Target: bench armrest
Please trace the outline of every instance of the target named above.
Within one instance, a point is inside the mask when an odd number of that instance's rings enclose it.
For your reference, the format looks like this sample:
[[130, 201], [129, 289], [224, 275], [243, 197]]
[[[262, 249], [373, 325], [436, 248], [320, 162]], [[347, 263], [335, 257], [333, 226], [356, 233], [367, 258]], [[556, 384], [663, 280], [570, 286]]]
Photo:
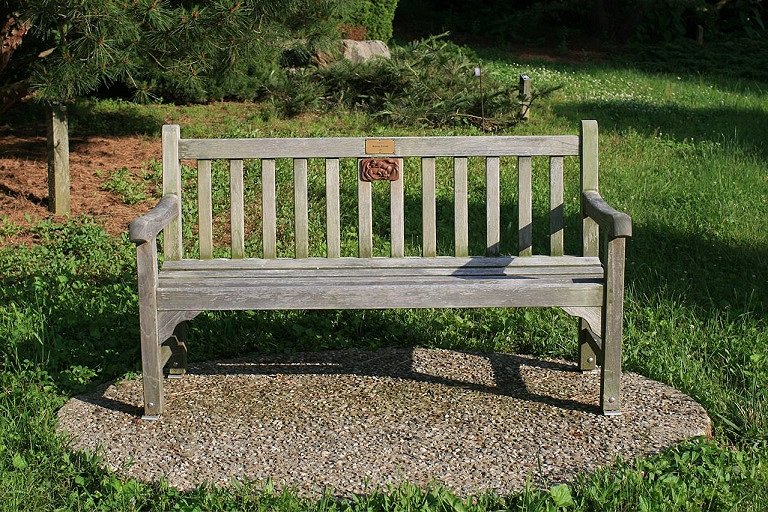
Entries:
[[174, 195], [165, 195], [159, 202], [159, 203], [146, 214], [137, 218], [130, 222], [129, 231], [131, 241], [137, 244], [141, 244], [156, 238], [161, 230], [165, 228], [174, 217], [178, 216], [179, 201], [178, 197]]
[[582, 204], [585, 215], [593, 219], [601, 229], [604, 229], [609, 239], [613, 239], [621, 237], [626, 238], [631, 237], [632, 233], [632, 221], [630, 216], [622, 212], [616, 210], [607, 204], [597, 191], [584, 191], [582, 194]]

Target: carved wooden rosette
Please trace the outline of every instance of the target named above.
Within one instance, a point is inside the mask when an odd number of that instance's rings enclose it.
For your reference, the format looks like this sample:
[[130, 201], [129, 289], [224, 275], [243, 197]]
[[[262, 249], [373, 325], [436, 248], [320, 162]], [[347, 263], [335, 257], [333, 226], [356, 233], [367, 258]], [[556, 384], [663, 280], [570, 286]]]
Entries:
[[394, 181], [398, 180], [400, 176], [399, 160], [390, 158], [368, 158], [360, 160], [360, 179], [367, 182], [376, 181]]

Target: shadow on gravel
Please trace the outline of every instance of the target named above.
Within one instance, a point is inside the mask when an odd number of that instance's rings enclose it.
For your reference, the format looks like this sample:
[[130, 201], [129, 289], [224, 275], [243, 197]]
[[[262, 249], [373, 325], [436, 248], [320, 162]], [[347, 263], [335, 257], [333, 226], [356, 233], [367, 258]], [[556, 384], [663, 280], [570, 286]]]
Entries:
[[[249, 375], [270, 376], [277, 379], [285, 375], [352, 375], [396, 379], [427, 383], [481, 393], [508, 397], [542, 404], [568, 411], [581, 411], [600, 414], [595, 390], [594, 404], [560, 397], [531, 390], [524, 377], [524, 368], [573, 374], [571, 378], [580, 373], [575, 365], [551, 361], [543, 361], [531, 357], [498, 353], [485, 354], [457, 351], [445, 351], [445, 357], [436, 361], [433, 357], [425, 359], [425, 352], [418, 348], [406, 349], [397, 348], [368, 351], [358, 349], [257, 356], [221, 361], [197, 363], [190, 368], [190, 374], [205, 375]], [[143, 409], [104, 396], [101, 389], [96, 393], [78, 397], [85, 401], [108, 409], [141, 416]]]

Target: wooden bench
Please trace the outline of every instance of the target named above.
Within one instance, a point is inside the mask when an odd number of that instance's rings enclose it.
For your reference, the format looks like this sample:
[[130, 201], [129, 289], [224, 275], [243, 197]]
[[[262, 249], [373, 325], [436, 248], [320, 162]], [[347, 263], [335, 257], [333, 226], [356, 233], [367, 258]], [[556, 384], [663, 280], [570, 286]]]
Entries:
[[[185, 322], [206, 310], [279, 310], [557, 306], [579, 319], [580, 369], [589, 370], [601, 366], [599, 406], [604, 414], [619, 414], [624, 281], [625, 239], [631, 236], [631, 218], [607, 205], [598, 193], [598, 130], [596, 121], [582, 121], [580, 135], [252, 139], [181, 139], [179, 126], [163, 126], [163, 197], [156, 207], [130, 224], [130, 237], [137, 245], [138, 277], [145, 418], [156, 419], [163, 411], [163, 369], [167, 364], [171, 375], [183, 373], [186, 362]], [[227, 258], [214, 258], [212, 200], [212, 161], [228, 160], [230, 244]], [[564, 157], [578, 157], [580, 170], [580, 255], [564, 255]], [[542, 162], [549, 175], [549, 254], [533, 255], [532, 161]], [[195, 233], [194, 226], [182, 227], [182, 161], [196, 160], [197, 197], [199, 258], [184, 258], [182, 233]], [[450, 160], [448, 171], [453, 191], [453, 242], [450, 256], [438, 254], [438, 221], [450, 223], [451, 219], [437, 219], [436, 160]], [[276, 161], [292, 167], [294, 244], [285, 258], [277, 228]], [[257, 176], [261, 191], [258, 220], [261, 239], [258, 258], [246, 256], [244, 161], [252, 161], [248, 176]], [[374, 256], [371, 177], [386, 178], [389, 201], [387, 256]], [[502, 255], [502, 200], [507, 173], [517, 174], [516, 254]], [[340, 182], [356, 188], [357, 220], [354, 234], [357, 238], [356, 256], [344, 255]], [[405, 217], [419, 207], [406, 208], [407, 183], [420, 185], [421, 231], [410, 237], [419, 240], [419, 256], [407, 256]], [[308, 211], [319, 207], [325, 210], [324, 257], [311, 255]], [[470, 256], [470, 236], [483, 228], [470, 228], [470, 204], [481, 209], [485, 231], [482, 255]], [[477, 180], [479, 174], [485, 181], [482, 198], [468, 190], [468, 175]], [[340, 163], [361, 166], [351, 180], [340, 180]], [[324, 190], [308, 196], [308, 178], [324, 180]], [[157, 236], [163, 232], [163, 267], [158, 268]], [[324, 171], [308, 173], [308, 159], [320, 163]], [[479, 173], [468, 172], [468, 160], [481, 169]], [[409, 170], [403, 159], [421, 170]]]

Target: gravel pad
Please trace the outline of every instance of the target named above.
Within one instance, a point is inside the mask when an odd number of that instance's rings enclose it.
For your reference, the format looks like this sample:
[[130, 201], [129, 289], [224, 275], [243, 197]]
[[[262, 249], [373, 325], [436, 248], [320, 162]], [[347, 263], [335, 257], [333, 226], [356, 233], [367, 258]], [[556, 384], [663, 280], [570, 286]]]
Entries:
[[106, 465], [121, 474], [146, 481], [165, 477], [171, 485], [187, 490], [205, 482], [224, 484], [237, 480], [272, 481], [277, 488], [294, 487], [303, 495], [315, 496], [327, 489], [340, 496], [362, 493], [406, 481], [421, 485], [439, 483], [463, 496], [489, 490], [505, 493], [520, 489], [528, 479], [541, 486], [570, 480], [578, 473], [609, 464], [618, 456], [631, 458], [656, 452], [686, 438], [710, 435], [710, 421], [703, 408], [687, 396], [667, 386], [632, 373], [623, 374], [623, 415], [608, 417], [598, 414], [599, 372], [580, 373], [572, 363], [504, 354], [478, 354], [428, 349], [387, 349], [373, 352], [355, 350], [264, 356], [194, 365], [185, 377], [166, 381], [166, 411], [159, 421], [141, 420], [142, 388], [140, 380], [122, 381], [70, 400], [59, 412], [60, 429], [71, 434], [73, 449], [99, 450]]

